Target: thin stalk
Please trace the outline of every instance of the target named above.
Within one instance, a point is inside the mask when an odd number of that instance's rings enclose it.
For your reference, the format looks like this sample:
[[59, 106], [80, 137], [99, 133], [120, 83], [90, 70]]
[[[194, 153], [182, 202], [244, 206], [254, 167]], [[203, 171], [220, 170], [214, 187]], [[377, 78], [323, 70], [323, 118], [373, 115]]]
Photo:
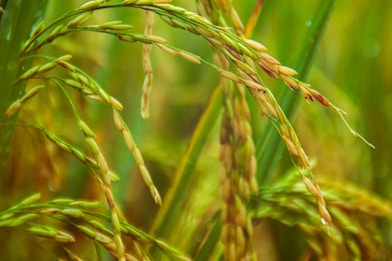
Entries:
[[210, 230], [207, 238], [193, 257], [193, 261], [197, 261], [212, 260], [210, 259], [213, 255], [213, 253], [216, 253], [218, 244], [216, 243], [220, 241], [221, 230], [222, 228], [222, 223], [220, 219], [221, 213], [222, 212], [217, 212], [217, 214], [212, 218], [211, 222], [213, 222], [212, 228]]
[[245, 36], [249, 38], [253, 33], [255, 27], [261, 13], [263, 6], [264, 0], [258, 0], [256, 3], [254, 8], [249, 18], [245, 27]]
[[[39, 0], [35, 1], [9, 1], [3, 11], [0, 24], [0, 44], [1, 48], [0, 57], [0, 74], [1, 80], [0, 93], [1, 91], [0, 100], [0, 176], [4, 175], [14, 128], [13, 124], [16, 122], [17, 114], [7, 120], [3, 116], [9, 105], [23, 94], [25, 86], [25, 81], [15, 85], [16, 80], [19, 75], [30, 67], [31, 62], [21, 62], [19, 53], [20, 47], [24, 41], [28, 39], [31, 29], [43, 18], [48, 0]], [[3, 0], [1, 4], [6, 3]]]
[[168, 191], [163, 202], [163, 206], [159, 211], [151, 230], [154, 235], [162, 238], [166, 238], [170, 235], [177, 223], [183, 209], [183, 207], [187, 198], [187, 194], [192, 184], [195, 169], [199, 156], [209, 134], [210, 134], [211, 126], [213, 126], [218, 118], [221, 106], [221, 88], [217, 87], [214, 92], [205, 111], [202, 116], [193, 134], [187, 149], [174, 176], [172, 185]]
[[[317, 53], [318, 48], [323, 34], [334, 6], [335, 0], [325, 0], [327, 1], [322, 1], [314, 17], [311, 22], [311, 26], [304, 41], [300, 52], [293, 67], [297, 69], [298, 75], [297, 79], [306, 82], [307, 79]], [[279, 161], [282, 157], [285, 146], [279, 134], [272, 123], [268, 123], [258, 136], [256, 142], [257, 160], [258, 164], [257, 177], [259, 185], [264, 185], [269, 183]], [[281, 106], [282, 110], [286, 113], [287, 118], [291, 121], [294, 119], [298, 107], [302, 98], [301, 96], [285, 87], [281, 94], [278, 98], [278, 102]]]

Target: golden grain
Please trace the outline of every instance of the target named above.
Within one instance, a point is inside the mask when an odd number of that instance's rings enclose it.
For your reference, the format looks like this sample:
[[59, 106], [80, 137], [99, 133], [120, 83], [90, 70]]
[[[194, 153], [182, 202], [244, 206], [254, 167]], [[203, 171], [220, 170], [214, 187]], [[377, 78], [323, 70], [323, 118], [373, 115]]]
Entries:
[[102, 205], [98, 202], [94, 201], [74, 201], [69, 204], [71, 206], [78, 206], [78, 207], [91, 209], [92, 208], [98, 208]]
[[14, 217], [11, 219], [9, 219], [10, 223], [9, 221], [7, 225], [6, 223], [7, 223], [6, 221], [2, 221], [4, 227], [5, 225], [11, 227], [12, 227], [21, 225], [27, 222], [37, 218], [39, 217], [39, 215], [34, 213], [26, 213], [28, 214], [24, 214], [16, 218]]
[[60, 61], [69, 61], [72, 57], [73, 56], [69, 54], [65, 54], [65, 55], [58, 57], [55, 61], [55, 62]]
[[237, 257], [236, 248], [235, 242], [231, 241], [229, 244], [228, 248], [227, 261], [237, 261]]
[[235, 231], [235, 241], [237, 248], [238, 255], [237, 253], [237, 255], [239, 258], [244, 255], [243, 254], [245, 249], [245, 247], [247, 244], [246, 239], [244, 235], [243, 228], [240, 226], [236, 226]]
[[112, 111], [113, 115], [113, 118], [115, 126], [119, 131], [123, 131], [125, 128], [122, 121], [119, 116], [119, 112], [113, 109]]
[[281, 78], [285, 84], [286, 85], [291, 88], [297, 91], [298, 91], [300, 87], [299, 86], [296, 80], [295, 81], [292, 77], [284, 75], [281, 75]]
[[279, 66], [279, 74], [287, 76], [294, 76], [298, 74], [294, 69], [284, 66]]
[[100, 4], [99, 2], [95, 1], [89, 1], [85, 3], [81, 6], [80, 7], [79, 9], [86, 10], [94, 9], [95, 8], [99, 6]]
[[112, 20], [114, 21], [110, 21], [99, 25], [100, 28], [105, 29], [110, 29], [112, 26], [122, 24], [122, 21], [118, 20]]
[[[149, 44], [143, 44], [142, 57], [143, 55], [143, 66], [145, 77], [142, 90], [143, 90], [141, 105], [141, 114], [144, 119], [149, 119], [149, 99], [152, 87], [153, 76], [151, 63], [150, 56], [152, 46]], [[146, 25], [144, 33], [147, 37], [152, 35], [152, 29], [154, 22], [154, 18], [153, 13], [149, 11], [145, 11], [146, 21]]]
[[131, 152], [133, 152], [135, 148], [135, 145], [132, 137], [130, 132], [125, 129], [123, 129], [122, 132], [126, 145]]
[[111, 96], [109, 97], [110, 103], [113, 107], [115, 109], [119, 111], [123, 110], [123, 106], [121, 102], [120, 102], [115, 98]]
[[221, 76], [228, 79], [234, 81], [232, 82], [241, 83], [241, 79], [235, 74], [231, 72], [223, 70], [218, 70], [218, 71], [220, 75]]
[[190, 12], [186, 12], [186, 13], [191, 14], [191, 19], [196, 22], [203, 26], [205, 26], [212, 25], [211, 21], [205, 17], [203, 16], [199, 16], [195, 14]]
[[96, 85], [93, 83], [91, 84], [96, 86], [94, 86], [97, 92], [105, 102], [105, 103], [110, 104], [110, 97], [100, 86]]
[[51, 215], [59, 213], [60, 209], [56, 208], [45, 208], [47, 209], [40, 210], [39, 213], [42, 214], [47, 215]]
[[121, 230], [121, 227], [119, 218], [117, 213], [115, 209], [111, 209], [112, 224], [113, 226], [114, 231], [118, 231], [117, 232]]
[[247, 178], [251, 178], [256, 172], [257, 166], [256, 158], [253, 156], [249, 158], [248, 166], [247, 177]]
[[95, 239], [96, 235], [96, 232], [90, 228], [86, 226], [82, 225], [76, 225], [79, 230], [88, 236]]
[[81, 24], [90, 18], [92, 14], [92, 11], [87, 12], [83, 13], [72, 20], [65, 26], [68, 28], [73, 28]]
[[17, 100], [11, 104], [6, 111], [4, 115], [5, 118], [9, 118], [10, 117], [17, 111], [21, 108], [23, 104], [20, 100]]
[[226, 223], [225, 222], [222, 226], [222, 228], [221, 232], [220, 237], [222, 244], [226, 245], [227, 244], [229, 243], [230, 227], [230, 225]]
[[237, 121], [233, 121], [232, 124], [232, 131], [234, 136], [240, 138], [238, 137], [243, 137], [243, 134], [241, 130], [242, 125]]
[[54, 67], [55, 69], [56, 63], [54, 62], [49, 62], [51, 63], [47, 63], [43, 65], [38, 68], [38, 72], [36, 73], [42, 73], [52, 70]]
[[330, 226], [332, 223], [332, 218], [330, 214], [326, 208], [325, 203], [323, 204], [319, 204], [318, 207], [320, 214], [323, 220], [324, 220], [326, 225]]
[[[19, 206], [29, 205], [35, 202], [41, 198], [41, 194], [39, 193], [35, 193], [37, 194], [34, 194], [22, 200], [18, 205]], [[0, 218], [1, 219], [3, 216], [0, 217]]]
[[90, 137], [86, 137], [85, 140], [89, 147], [92, 151], [94, 155], [97, 155], [100, 151], [99, 147], [96, 142], [94, 138]]
[[268, 76], [274, 79], [277, 79], [278, 77], [278, 76], [275, 71], [276, 68], [274, 67], [278, 67], [276, 65], [272, 65], [262, 60], [258, 60], [258, 64], [264, 71], [264, 72], [268, 74]]
[[127, 42], [134, 42], [138, 40], [133, 36], [131, 35], [118, 35], [116, 36], [119, 40]]
[[246, 209], [245, 205], [242, 203], [238, 206], [239, 210], [238, 208], [235, 218], [235, 220], [234, 224], [238, 227], [246, 228], [246, 221], [248, 218], [247, 214], [245, 213], [247, 212]]
[[83, 87], [83, 84], [78, 81], [77, 81], [70, 79], [66, 79], [64, 82], [68, 85], [75, 88], [80, 89], [84, 88]]
[[63, 61], [59, 60], [61, 61], [56, 61], [56, 63], [67, 70], [71, 72], [76, 72], [76, 70], [74, 66], [67, 62]]
[[71, 208], [67, 208], [60, 210], [59, 214], [60, 213], [71, 217], [77, 218], [80, 218], [84, 216], [83, 212], [79, 209]]
[[242, 22], [238, 14], [234, 8], [230, 8], [230, 16], [233, 24], [235, 28], [237, 33], [239, 33], [243, 34], [244, 30], [244, 27]]
[[76, 241], [74, 237], [70, 234], [63, 231], [58, 230], [56, 235], [54, 237], [55, 240], [62, 243], [71, 243]]
[[106, 29], [109, 29], [119, 31], [129, 31], [133, 29], [133, 26], [126, 24], [114, 24], [116, 25], [112, 25], [108, 28]]
[[320, 191], [315, 187], [313, 183], [309, 178], [304, 175], [302, 175], [302, 179], [304, 184], [308, 191], [311, 195], [318, 198], [319, 200]]
[[298, 155], [298, 150], [297, 148], [291, 139], [291, 138], [284, 134], [283, 133], [282, 137], [285, 143], [287, 148], [291, 155], [297, 157]]
[[177, 51], [173, 49], [168, 47], [169, 46], [163, 45], [165, 44], [156, 43], [157, 46], [164, 51], [168, 53], [173, 55], [177, 55]]
[[45, 27], [44, 22], [44, 20], [42, 20], [39, 24], [35, 26], [35, 27], [30, 34], [29, 38], [34, 38], [42, 32]]
[[231, 169], [232, 163], [231, 155], [232, 153], [232, 149], [230, 145], [228, 144], [222, 144], [220, 150], [220, 157], [219, 157], [221, 162], [225, 170]]
[[240, 61], [237, 61], [236, 64], [237, 67], [244, 72], [249, 75], [254, 75], [255, 73], [255, 71], [250, 65]]
[[159, 192], [155, 186], [151, 186], [153, 187], [150, 187], [150, 191], [152, 196], [153, 196], [154, 200], [154, 202], [160, 206], [162, 205], [162, 200], [160, 195]]
[[265, 91], [265, 89], [261, 84], [256, 82], [252, 80], [250, 80], [246, 79], [248, 80], [243, 80], [244, 85], [245, 85], [250, 88], [258, 91], [263, 91], [261, 92]]
[[302, 147], [299, 146], [298, 150], [296, 151], [298, 151], [298, 155], [301, 160], [302, 163], [301, 164], [302, 167], [310, 168], [310, 165], [308, 157]]
[[106, 160], [102, 153], [99, 151], [100, 152], [96, 155], [96, 159], [99, 165], [101, 173], [105, 175], [104, 178], [107, 178], [106, 175], [108, 172], [109, 168]]
[[[240, 104], [241, 102], [241, 108], [243, 117], [248, 120], [250, 119], [250, 113], [248, 104], [246, 100], [247, 99], [241, 99]], [[249, 124], [246, 125], [250, 128], [247, 131], [247, 133], [251, 133], [251, 128]], [[241, 90], [244, 90], [244, 88], [241, 88]], [[246, 93], [242, 94], [245, 95], [245, 94]]]
[[57, 234], [56, 230], [52, 229], [51, 227], [45, 226], [31, 225], [26, 231], [33, 234], [44, 237], [52, 237]]
[[180, 20], [175, 18], [169, 18], [165, 17], [165, 22], [166, 22], [175, 28], [187, 29], [190, 27], [188, 26]]
[[182, 57], [190, 62], [191, 62], [195, 64], [201, 64], [201, 62], [200, 57], [194, 54], [182, 51], [178, 51], [178, 54]]
[[77, 123], [79, 127], [83, 133], [86, 137], [95, 137], [95, 134], [94, 133], [90, 128], [84, 121], [80, 120], [78, 120]]
[[107, 173], [106, 172], [107, 178], [111, 181], [119, 181], [120, 179], [118, 176], [109, 169]]
[[256, 178], [254, 176], [250, 178], [248, 182], [249, 182], [249, 185], [251, 190], [253, 194], [257, 195], [259, 191], [259, 189]]
[[246, 200], [250, 200], [251, 195], [248, 182], [242, 177], [239, 178], [238, 187], [238, 191], [241, 197], [245, 198]]
[[258, 52], [263, 52], [267, 51], [267, 48], [265, 46], [258, 42], [250, 39], [244, 39], [244, 40], [250, 47], [254, 49]]
[[232, 191], [231, 190], [231, 181], [228, 179], [227, 178], [223, 184], [221, 184], [221, 197], [225, 202], [229, 202], [230, 200]]
[[[275, 65], [279, 65], [279, 66], [281, 65], [279, 61], [270, 55], [266, 53], [261, 52], [260, 54], [259, 52], [259, 58], [263, 61], [264, 61], [268, 64]], [[280, 67], [275, 67], [273, 68], [277, 68], [273, 71], [277, 72], [279, 70], [275, 70], [278, 68]]]
[[106, 229], [105, 225], [101, 223], [96, 220], [92, 220], [94, 219], [90, 220], [87, 220], [89, 224], [93, 226], [93, 227], [98, 229], [100, 230], [104, 230]]
[[143, 86], [143, 91], [141, 103], [141, 115], [144, 119], [148, 119], [149, 117], [149, 100], [150, 94], [152, 87], [153, 75], [151, 70], [147, 71], [147, 68], [145, 68], [145, 76]]
[[203, 36], [209, 41], [212, 40], [210, 41], [214, 42], [214, 45], [222, 45], [222, 43], [215, 39], [215, 32], [212, 31], [205, 28], [207, 27], [203, 26], [199, 26], [195, 28], [199, 33], [199, 34]]
[[146, 165], [142, 165], [138, 167], [140, 168], [139, 169], [142, 177], [145, 184], [149, 187], [153, 186], [153, 183], [150, 175], [146, 167], [144, 166]]
[[74, 201], [73, 199], [65, 198], [58, 198], [56, 199], [55, 199], [51, 201], [49, 202], [53, 204], [63, 205], [67, 205]]
[[82, 84], [86, 85], [84, 86], [94, 87], [90, 82], [87, 77], [79, 73], [71, 73], [71, 76]]
[[322, 95], [318, 92], [312, 89], [308, 90], [311, 92], [312, 97], [314, 97], [318, 102], [326, 107], [329, 107], [330, 106], [330, 102]]
[[252, 238], [253, 236], [253, 225], [252, 220], [253, 219], [249, 218], [248, 217], [247, 222], [245, 230], [247, 234], [246, 234], [248, 238]]
[[237, 44], [237, 48], [239, 52], [243, 55], [247, 56], [248, 57], [257, 57], [253, 50], [254, 49], [249, 48], [247, 45], [242, 43], [242, 41], [238, 41]]
[[147, 35], [144, 37], [148, 40], [153, 41], [151, 42], [157, 43], [166, 44], [168, 41], [165, 39], [159, 36], [153, 35]]
[[99, 242], [106, 244], [113, 242], [111, 241], [113, 240], [109, 237], [101, 233], [97, 232], [95, 232], [95, 234], [94, 239], [98, 241]]
[[79, 150], [73, 149], [71, 152], [76, 158], [82, 162], [86, 162], [86, 156], [81, 152]]
[[37, 73], [39, 68], [41, 67], [39, 66], [35, 66], [33, 67], [27, 71], [21, 76], [18, 79], [18, 81], [25, 80], [31, 78]]
[[[63, 24], [59, 24], [61, 25], [56, 26], [46, 39], [46, 41], [44, 42], [48, 43], [52, 42], [55, 39], [60, 35], [61, 35], [67, 30], [65, 29]], [[28, 52], [30, 48], [28, 49], [27, 49], [23, 52]]]
[[256, 95], [257, 95], [257, 101], [259, 104], [261, 109], [262, 109], [266, 116], [271, 117], [278, 119], [279, 119], [277, 109], [275, 105], [274, 107], [274, 103], [269, 102], [265, 93], [258, 92]]

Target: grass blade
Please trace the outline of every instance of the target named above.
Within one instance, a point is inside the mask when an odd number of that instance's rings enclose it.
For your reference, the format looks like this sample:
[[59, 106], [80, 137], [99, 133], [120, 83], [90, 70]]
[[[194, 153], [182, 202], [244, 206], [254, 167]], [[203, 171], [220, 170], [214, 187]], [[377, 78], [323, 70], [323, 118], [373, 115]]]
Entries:
[[30, 68], [29, 64], [24, 64], [20, 62], [19, 52], [19, 48], [28, 37], [31, 30], [39, 21], [43, 19], [47, 2], [46, 0], [41, 0], [37, 1], [11, 1], [5, 6], [5, 10], [1, 17], [0, 28], [0, 44], [1, 48], [0, 57], [1, 92], [0, 99], [0, 113], [1, 117], [0, 124], [0, 176], [3, 174], [8, 157], [10, 143], [13, 132], [13, 122], [15, 124], [16, 116], [6, 119], [3, 116], [9, 105], [21, 96], [24, 90], [25, 85], [20, 84], [16, 86], [13, 86], [19, 74], [23, 72], [23, 68]]
[[162, 207], [158, 213], [151, 230], [153, 234], [162, 238], [166, 238], [172, 232], [181, 213], [187, 197], [186, 196], [192, 184], [194, 171], [200, 154], [203, 147], [210, 132], [210, 130], [218, 118], [221, 106], [221, 88], [217, 86], [210, 100], [207, 108], [203, 114], [194, 132], [185, 154], [180, 163], [180, 165], [175, 174], [172, 185], [166, 195], [164, 199]]

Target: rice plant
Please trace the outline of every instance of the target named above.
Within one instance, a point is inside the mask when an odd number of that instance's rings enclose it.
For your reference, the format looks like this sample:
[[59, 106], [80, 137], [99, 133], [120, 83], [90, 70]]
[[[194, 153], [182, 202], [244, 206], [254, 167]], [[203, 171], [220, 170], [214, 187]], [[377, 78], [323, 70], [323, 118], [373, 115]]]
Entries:
[[[278, 47], [270, 46], [259, 37], [260, 26], [266, 29], [263, 18], [285, 11], [269, 9], [275, 5], [262, 0], [248, 2], [204, 0], [172, 2], [168, 0], [135, 0], [41, 1], [0, 1], [0, 74], [2, 78], [0, 104], [0, 175], [1, 181], [0, 220], [1, 258], [7, 260], [306, 260], [387, 260], [390, 256], [389, 235], [382, 230], [390, 227], [391, 210], [388, 200], [380, 197], [367, 185], [352, 181], [349, 173], [339, 181], [327, 174], [331, 169], [320, 167], [315, 159], [327, 158], [328, 153], [312, 154], [306, 152], [321, 145], [310, 145], [306, 136], [312, 124], [325, 127], [324, 133], [310, 136], [315, 140], [328, 139], [328, 145], [337, 143], [331, 128], [363, 151], [373, 151], [375, 146], [352, 128], [344, 107], [355, 110], [355, 106], [346, 106], [349, 100], [330, 91], [323, 94], [322, 80], [313, 88], [307, 81], [336, 4], [334, 0], [321, 1], [308, 7], [311, 14], [303, 32], [275, 31], [276, 36], [292, 34], [284, 46], [285, 53], [299, 53], [290, 67], [276, 55]], [[310, 120], [301, 114], [320, 107], [319, 115]], [[309, 110], [298, 110], [302, 99], [310, 103]], [[344, 170], [337, 159], [329, 163]], [[300, 51], [294, 51], [295, 40]]]

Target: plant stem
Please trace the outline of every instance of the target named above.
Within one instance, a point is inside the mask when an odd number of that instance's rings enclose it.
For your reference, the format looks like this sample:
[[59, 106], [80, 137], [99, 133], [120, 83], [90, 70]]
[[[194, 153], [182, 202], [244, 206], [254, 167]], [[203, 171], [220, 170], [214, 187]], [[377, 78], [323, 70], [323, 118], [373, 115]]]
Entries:
[[14, 127], [17, 117], [16, 115], [6, 120], [3, 116], [9, 105], [23, 94], [25, 86], [25, 82], [15, 85], [16, 80], [21, 73], [26, 70], [32, 64], [27, 64], [25, 61], [21, 62], [19, 52], [24, 41], [29, 37], [29, 34], [36, 23], [43, 19], [47, 3], [47, 0], [37, 0], [35, 1], [9, 1], [5, 7], [4, 12], [1, 18], [0, 27], [0, 44], [1, 48], [0, 57], [0, 75], [1, 79], [0, 96], [0, 176], [3, 176], [5, 170], [13, 134]]
[[194, 132], [185, 154], [181, 161], [180, 165], [175, 174], [172, 185], [168, 191], [163, 202], [163, 206], [159, 211], [151, 230], [153, 234], [162, 238], [167, 238], [177, 223], [178, 219], [180, 216], [184, 205], [187, 198], [187, 194], [192, 184], [194, 171], [199, 156], [207, 138], [210, 133], [211, 128], [218, 118], [221, 106], [221, 88], [217, 86], [211, 98], [208, 106], [201, 118]]

